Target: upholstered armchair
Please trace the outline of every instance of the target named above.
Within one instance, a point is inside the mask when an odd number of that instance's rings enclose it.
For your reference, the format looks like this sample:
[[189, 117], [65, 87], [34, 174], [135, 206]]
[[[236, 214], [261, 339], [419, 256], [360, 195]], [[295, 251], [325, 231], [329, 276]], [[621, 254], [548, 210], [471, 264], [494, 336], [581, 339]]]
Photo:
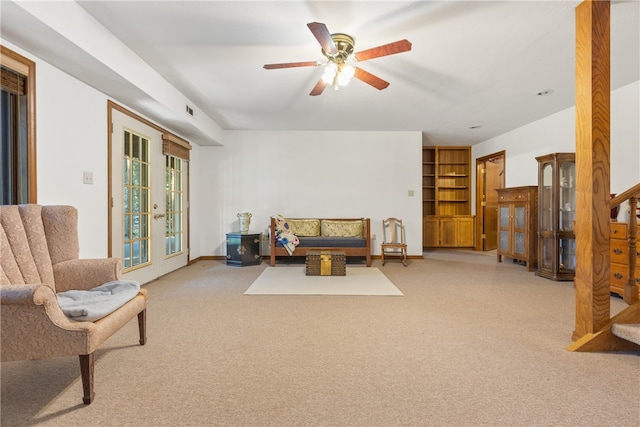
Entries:
[[1, 323], [1, 358], [3, 362], [79, 355], [83, 390], [83, 403], [90, 404], [94, 397], [94, 351], [123, 326], [137, 316], [141, 346], [146, 342], [146, 315], [147, 297], [146, 288], [134, 292], [134, 296], [114, 311], [95, 321], [78, 321], [66, 316], [60, 306], [57, 295], [62, 292], [73, 290], [90, 290], [105, 283], [121, 279], [122, 263], [121, 259], [79, 259], [79, 244], [77, 228], [77, 210], [70, 206], [13, 205], [0, 207], [0, 277]]

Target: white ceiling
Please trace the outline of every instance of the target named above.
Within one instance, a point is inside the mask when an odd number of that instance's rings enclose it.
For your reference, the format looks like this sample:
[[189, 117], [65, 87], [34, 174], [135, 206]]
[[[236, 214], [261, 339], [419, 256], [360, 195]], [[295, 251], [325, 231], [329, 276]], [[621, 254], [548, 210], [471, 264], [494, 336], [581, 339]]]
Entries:
[[[222, 128], [236, 130], [336, 130], [421, 131], [428, 142], [438, 145], [472, 145], [574, 105], [575, 9], [580, 1], [157, 1], [79, 1], [81, 6]], [[356, 38], [356, 52], [405, 38], [412, 42], [412, 51], [359, 63], [360, 67], [391, 83], [382, 92], [356, 79], [338, 93], [328, 87], [321, 96], [312, 97], [308, 95], [322, 73], [321, 67], [266, 70], [261, 67], [268, 63], [323, 60], [319, 45], [305, 24], [315, 21], [325, 23], [331, 32], [344, 32]], [[15, 19], [3, 19], [2, 36], [111, 95], [126, 100], [128, 88], [102, 64], [74, 61], [74, 46], [69, 43], [47, 43], [46, 38], [27, 33]], [[611, 3], [611, 88], [615, 89], [640, 79], [640, 4], [637, 0]], [[538, 91], [554, 90], [550, 96], [537, 96]], [[103, 71], [104, 79], [95, 77]]]

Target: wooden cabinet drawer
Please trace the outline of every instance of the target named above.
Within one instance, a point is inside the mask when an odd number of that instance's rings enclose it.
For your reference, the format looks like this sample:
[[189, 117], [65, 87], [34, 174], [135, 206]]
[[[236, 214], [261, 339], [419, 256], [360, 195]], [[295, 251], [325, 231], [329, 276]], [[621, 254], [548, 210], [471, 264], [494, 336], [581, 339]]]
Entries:
[[610, 282], [612, 287], [623, 288], [627, 282], [628, 268], [626, 265], [616, 264], [611, 264], [610, 269]]
[[[611, 264], [610, 271], [610, 277], [611, 285], [615, 285], [624, 287], [627, 281], [628, 270], [626, 265]], [[635, 277], [636, 285], [640, 286], [640, 273], [636, 271]]]
[[611, 239], [625, 239], [626, 241], [627, 235], [627, 223], [623, 223], [613, 222], [610, 225], [610, 235]]
[[523, 191], [519, 191], [521, 192], [502, 192], [500, 193], [498, 198], [500, 202], [528, 201], [529, 199], [529, 192]]
[[[610, 291], [624, 297], [624, 290], [627, 283], [627, 279], [628, 269], [626, 265], [623, 265], [612, 263], [610, 267]], [[636, 270], [635, 279], [636, 284], [639, 288], [638, 293], [640, 297], [640, 271]]]
[[[610, 262], [613, 263], [628, 265], [628, 242], [625, 240], [610, 239]], [[636, 266], [640, 266], [640, 248], [637, 243], [635, 253]]]
[[628, 264], [628, 243], [626, 240], [610, 239], [610, 263]]

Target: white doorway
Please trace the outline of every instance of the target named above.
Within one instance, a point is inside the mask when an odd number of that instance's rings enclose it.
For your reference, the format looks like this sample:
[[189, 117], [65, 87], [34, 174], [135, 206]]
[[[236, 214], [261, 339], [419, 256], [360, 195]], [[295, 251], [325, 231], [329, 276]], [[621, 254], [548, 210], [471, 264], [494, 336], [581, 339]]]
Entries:
[[124, 265], [124, 277], [144, 284], [188, 264], [188, 223], [187, 205], [188, 161], [163, 152], [163, 131], [155, 126], [117, 109], [111, 108], [110, 163], [110, 188], [111, 202], [110, 223], [110, 256], [122, 258]]

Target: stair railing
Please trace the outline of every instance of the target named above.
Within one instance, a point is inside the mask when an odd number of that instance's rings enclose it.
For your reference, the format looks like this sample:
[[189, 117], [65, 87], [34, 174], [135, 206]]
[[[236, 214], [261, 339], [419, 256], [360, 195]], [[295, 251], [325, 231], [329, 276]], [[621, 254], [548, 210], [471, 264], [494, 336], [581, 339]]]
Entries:
[[638, 200], [640, 197], [640, 183], [616, 196], [610, 200], [610, 207], [613, 208], [628, 200], [630, 209], [629, 216], [627, 241], [628, 243], [628, 272], [627, 281], [625, 285], [623, 298], [628, 305], [638, 301], [638, 285], [636, 282], [636, 260], [640, 255], [637, 249], [638, 211]]

